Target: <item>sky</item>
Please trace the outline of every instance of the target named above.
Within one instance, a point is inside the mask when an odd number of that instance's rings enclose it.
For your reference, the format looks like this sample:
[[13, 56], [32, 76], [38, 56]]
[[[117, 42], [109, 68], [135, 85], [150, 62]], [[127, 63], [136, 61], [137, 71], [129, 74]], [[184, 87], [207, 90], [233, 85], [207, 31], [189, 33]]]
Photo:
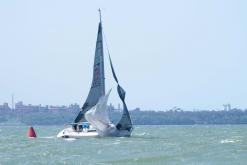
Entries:
[[[100, 0], [85, 1], [77, 0], [70, 1], [64, 0], [40, 0], [36, 1], [28, 0], [0, 0], [0, 57], [1, 61], [0, 68], [0, 104], [7, 102], [11, 103], [11, 94], [15, 95], [15, 102], [22, 101], [26, 104], [59, 105], [68, 105], [74, 103], [82, 105], [86, 98], [91, 84], [94, 53], [98, 23], [99, 21], [98, 8], [102, 9], [103, 28], [111, 54], [115, 69], [121, 84], [127, 92], [126, 101], [130, 109], [138, 107], [144, 110], [167, 110], [176, 106], [186, 110], [223, 109], [222, 105], [228, 103], [237, 108], [247, 108], [247, 5], [247, 0], [209, 0], [205, 1], [191, 0], [156, 0], [152, 1], [138, 0], [128, 0], [122, 1], [108, 0], [104, 1]], [[106, 78], [107, 82], [113, 82], [108, 61], [105, 57]], [[115, 107], [120, 101], [113, 89], [110, 101]], [[116, 88], [116, 84], [108, 83], [107, 89]]]

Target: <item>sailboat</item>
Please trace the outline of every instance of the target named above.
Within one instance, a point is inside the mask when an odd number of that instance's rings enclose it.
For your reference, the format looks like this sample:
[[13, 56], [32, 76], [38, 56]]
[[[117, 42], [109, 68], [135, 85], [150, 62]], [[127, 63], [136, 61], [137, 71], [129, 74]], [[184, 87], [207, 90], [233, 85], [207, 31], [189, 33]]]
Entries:
[[86, 100], [82, 107], [81, 111], [79, 113], [72, 124], [67, 125], [63, 130], [58, 133], [57, 138], [75, 138], [91, 136], [126, 136], [126, 137], [130, 136], [133, 129], [131, 118], [125, 101], [125, 91], [120, 85], [114, 69], [110, 54], [108, 49], [108, 54], [110, 63], [110, 67], [112, 72], [113, 77], [117, 85], [117, 91], [123, 105], [123, 110], [122, 115], [119, 122], [115, 125], [110, 121], [108, 112], [107, 103], [108, 98], [110, 94], [111, 90], [106, 94], [105, 89], [105, 83], [104, 60], [103, 37], [103, 29], [102, 27], [101, 12], [99, 8], [100, 21], [99, 21], [97, 37], [95, 53], [94, 60], [93, 73], [93, 77], [90, 90]]

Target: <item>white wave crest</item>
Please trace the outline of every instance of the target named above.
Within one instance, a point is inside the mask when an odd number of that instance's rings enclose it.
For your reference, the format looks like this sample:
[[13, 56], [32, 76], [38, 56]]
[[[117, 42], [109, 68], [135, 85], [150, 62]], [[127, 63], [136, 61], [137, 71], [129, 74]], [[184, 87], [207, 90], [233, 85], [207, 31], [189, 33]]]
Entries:
[[221, 140], [220, 143], [223, 144], [233, 143], [237, 143], [241, 141], [240, 140], [232, 139], [223, 139], [225, 140]]

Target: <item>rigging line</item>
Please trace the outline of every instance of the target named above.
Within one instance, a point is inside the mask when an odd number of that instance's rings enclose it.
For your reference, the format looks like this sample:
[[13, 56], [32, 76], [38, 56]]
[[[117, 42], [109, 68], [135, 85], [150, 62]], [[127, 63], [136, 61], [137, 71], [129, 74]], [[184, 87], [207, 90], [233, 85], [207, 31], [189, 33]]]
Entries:
[[108, 55], [110, 58], [110, 51], [109, 50], [107, 41], [106, 36], [103, 30], [102, 31], [104, 40], [106, 45]]
[[102, 31], [104, 37], [103, 37], [106, 44], [106, 46], [108, 54], [109, 59], [112, 72], [114, 78], [118, 85], [119, 85], [118, 79], [115, 72], [112, 62], [111, 58], [110, 53], [107, 42], [104, 32]]
[[[105, 42], [106, 47], [109, 59], [110, 59], [110, 63], [111, 61], [110, 53], [107, 41], [106, 36], [103, 30], [103, 29], [102, 27], [101, 31], [102, 29], [103, 39]], [[101, 17], [102, 17], [101, 13], [101, 9], [99, 7], [99, 11], [98, 9], [100, 17], [100, 22], [102, 25], [102, 21]]]

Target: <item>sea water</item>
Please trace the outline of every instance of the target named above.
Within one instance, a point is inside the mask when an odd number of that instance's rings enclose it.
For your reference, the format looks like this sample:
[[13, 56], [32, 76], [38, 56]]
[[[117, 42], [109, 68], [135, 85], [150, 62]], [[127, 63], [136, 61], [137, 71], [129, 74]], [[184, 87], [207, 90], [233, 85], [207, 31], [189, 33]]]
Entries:
[[187, 126], [135, 126], [132, 137], [126, 138], [113, 137], [103, 138], [87, 137], [79, 139], [68, 139], [64, 140], [56, 138], [56, 135], [64, 126], [34, 126], [38, 138], [27, 138], [26, 133], [29, 126], [0, 126], [0, 164], [3, 165], [7, 164], [12, 165], [52, 164], [56, 165], [59, 164], [106, 165], [150, 164], [159, 165], [171, 164], [178, 165], [209, 165], [213, 164], [218, 165], [242, 165], [247, 164], [247, 125], [191, 125]]

